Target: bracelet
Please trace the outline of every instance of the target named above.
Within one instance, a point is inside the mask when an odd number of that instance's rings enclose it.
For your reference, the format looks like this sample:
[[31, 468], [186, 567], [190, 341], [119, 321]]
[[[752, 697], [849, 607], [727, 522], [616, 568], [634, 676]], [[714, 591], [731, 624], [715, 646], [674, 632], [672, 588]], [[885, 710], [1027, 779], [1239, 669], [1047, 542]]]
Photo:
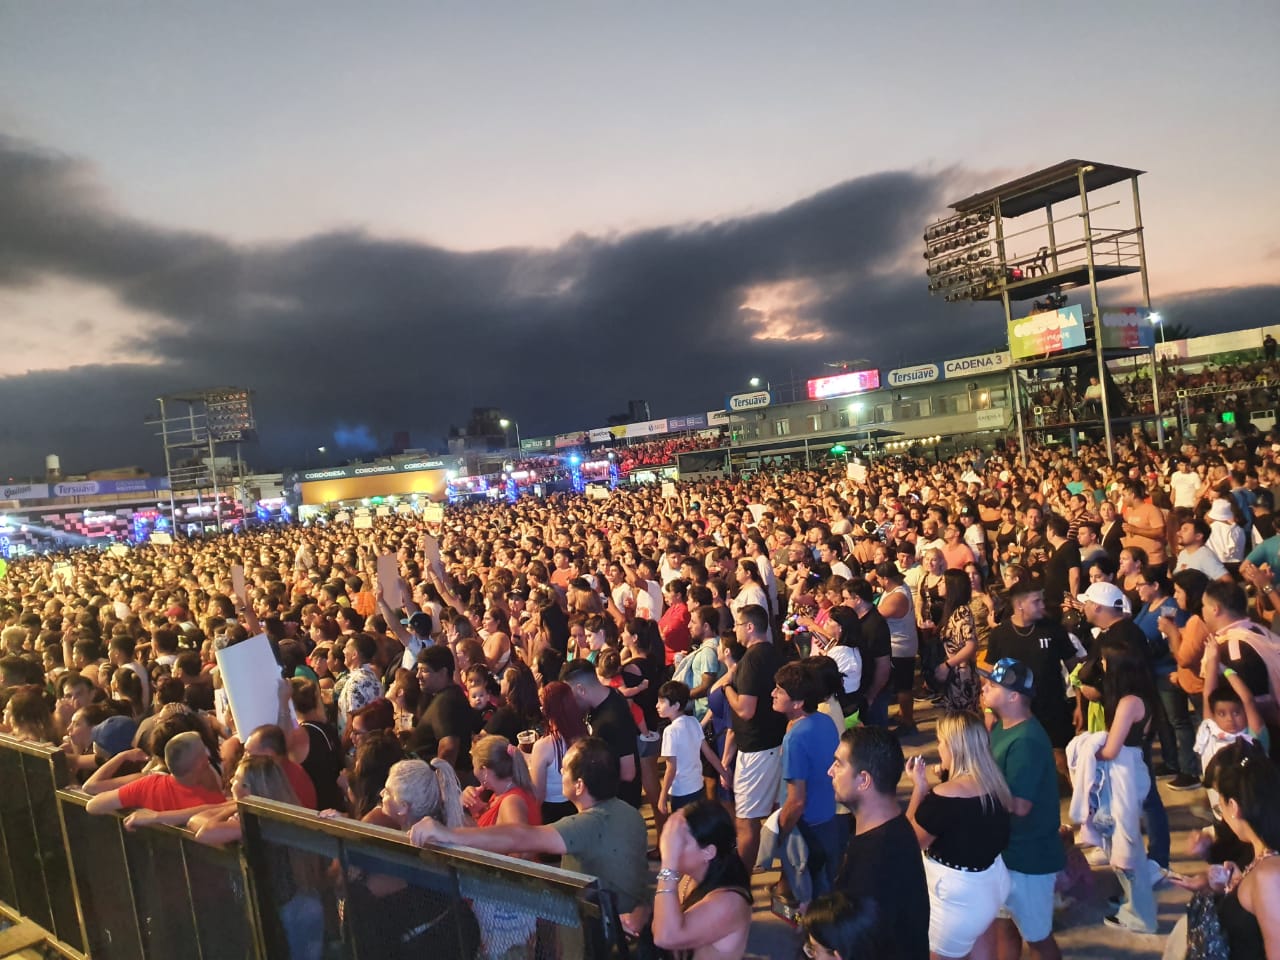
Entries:
[[1230, 667], [1228, 667], [1223, 670], [1223, 676], [1229, 678], [1237, 675], [1237, 671]]
[[668, 868], [663, 868], [658, 871], [656, 876], [659, 881], [664, 880], [679, 880], [681, 874], [676, 870]]
[[658, 894], [671, 893], [679, 893], [676, 887], [665, 888], [659, 887], [654, 891]]
[[1265, 594], [1270, 594], [1274, 592], [1274, 585], [1268, 584], [1262, 587], [1262, 592]]

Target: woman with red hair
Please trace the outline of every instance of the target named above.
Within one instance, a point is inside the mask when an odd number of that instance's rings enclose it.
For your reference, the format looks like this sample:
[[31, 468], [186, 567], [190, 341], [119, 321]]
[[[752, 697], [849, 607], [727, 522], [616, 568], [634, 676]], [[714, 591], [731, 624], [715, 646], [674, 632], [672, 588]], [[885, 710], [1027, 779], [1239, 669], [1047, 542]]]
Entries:
[[534, 743], [529, 764], [535, 797], [541, 805], [542, 824], [551, 824], [564, 817], [575, 814], [577, 810], [562, 792], [562, 761], [569, 748], [575, 743], [588, 735], [583, 713], [579, 707], [568, 684], [560, 681], [552, 681], [543, 688], [541, 694], [543, 715], [545, 719], [546, 733]]

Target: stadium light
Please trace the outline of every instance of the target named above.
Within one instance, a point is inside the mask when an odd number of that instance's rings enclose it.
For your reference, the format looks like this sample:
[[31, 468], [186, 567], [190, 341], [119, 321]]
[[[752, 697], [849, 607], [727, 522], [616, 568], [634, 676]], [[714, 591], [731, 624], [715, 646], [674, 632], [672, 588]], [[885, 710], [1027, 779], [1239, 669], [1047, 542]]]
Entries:
[[1160, 329], [1160, 340], [1163, 345], [1166, 341], [1165, 329], [1163, 323], [1163, 318], [1160, 312], [1156, 311], [1149, 314], [1149, 321]]
[[507, 418], [503, 418], [499, 420], [499, 424], [504, 432], [514, 425], [515, 432], [516, 448], [519, 449], [521, 445], [518, 422]]

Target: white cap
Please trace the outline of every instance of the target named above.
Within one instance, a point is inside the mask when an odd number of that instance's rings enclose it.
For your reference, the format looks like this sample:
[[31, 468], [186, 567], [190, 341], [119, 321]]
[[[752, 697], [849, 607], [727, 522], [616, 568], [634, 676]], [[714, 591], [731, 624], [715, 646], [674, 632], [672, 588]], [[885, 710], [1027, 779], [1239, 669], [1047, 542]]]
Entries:
[[1111, 608], [1118, 612], [1130, 615], [1131, 611], [1130, 602], [1121, 589], [1114, 584], [1102, 581], [1092, 583], [1085, 592], [1077, 596], [1077, 600], [1082, 603], [1093, 602], [1103, 607]]

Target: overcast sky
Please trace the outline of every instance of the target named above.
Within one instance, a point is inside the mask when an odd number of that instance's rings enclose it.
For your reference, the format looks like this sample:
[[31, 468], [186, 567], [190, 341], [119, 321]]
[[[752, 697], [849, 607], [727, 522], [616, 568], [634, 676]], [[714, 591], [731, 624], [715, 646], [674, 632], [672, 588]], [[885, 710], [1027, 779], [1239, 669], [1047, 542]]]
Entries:
[[384, 445], [398, 429], [431, 447], [476, 404], [503, 407], [527, 435], [598, 425], [633, 398], [648, 398], [655, 417], [712, 409], [754, 374], [776, 381], [819, 374], [824, 361], [867, 358], [884, 368], [1004, 345], [999, 308], [930, 301], [919, 255], [922, 226], [967, 193], [1072, 156], [1149, 170], [1141, 180], [1153, 298], [1168, 318], [1202, 331], [1274, 321], [1280, 262], [1275, 174], [1280, 106], [1280, 5], [1271, 3], [881, 4], [729, 4], [117, 3], [11, 3], [0, 7], [0, 395], [0, 470], [20, 476], [40, 469], [43, 453], [59, 453], [68, 471], [160, 460], [143, 420], [157, 394], [228, 382], [253, 389], [263, 440], [245, 455], [262, 468], [301, 464], [310, 448], [367, 432]]

